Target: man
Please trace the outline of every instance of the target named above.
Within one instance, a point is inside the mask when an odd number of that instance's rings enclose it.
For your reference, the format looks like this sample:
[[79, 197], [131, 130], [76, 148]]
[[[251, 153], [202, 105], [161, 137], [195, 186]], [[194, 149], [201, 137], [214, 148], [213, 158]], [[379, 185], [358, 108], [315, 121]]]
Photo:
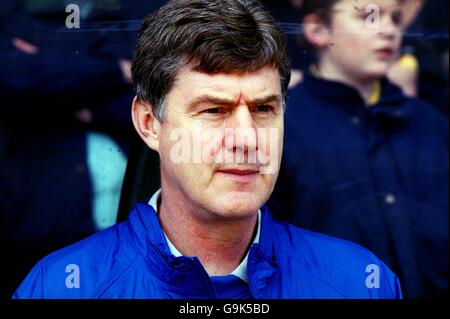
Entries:
[[380, 260], [359, 246], [274, 222], [264, 204], [273, 190], [281, 158], [283, 130], [283, 102], [290, 76], [286, 45], [281, 31], [258, 2], [238, 0], [213, 1], [199, 0], [181, 0], [170, 2], [144, 21], [135, 53], [132, 70], [137, 93], [132, 110], [133, 122], [139, 134], [148, 146], [159, 153], [161, 166], [161, 191], [154, 194], [149, 204], [138, 204], [131, 213], [128, 220], [79, 243], [48, 256], [37, 265], [16, 292], [15, 298], [400, 298], [401, 293], [397, 278]]

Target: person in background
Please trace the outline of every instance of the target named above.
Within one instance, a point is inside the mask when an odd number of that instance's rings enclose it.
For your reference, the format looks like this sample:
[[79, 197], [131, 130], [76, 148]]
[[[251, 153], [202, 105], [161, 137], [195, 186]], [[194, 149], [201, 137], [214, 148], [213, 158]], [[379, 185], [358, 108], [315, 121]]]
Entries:
[[404, 45], [405, 53], [409, 53], [416, 57], [418, 67], [417, 96], [436, 107], [440, 112], [448, 117], [449, 110], [448, 101], [449, 79], [448, 54], [449, 48], [448, 43], [448, 18], [449, 2], [441, 0], [428, 1], [422, 0], [408, 0], [411, 4], [405, 8], [405, 12], [409, 11], [418, 15], [415, 19], [411, 19], [412, 23], [408, 27]]
[[[285, 145], [280, 175], [268, 205], [276, 216], [305, 228], [356, 242], [373, 251], [399, 275], [405, 296], [409, 298], [438, 297], [448, 294], [448, 227], [448, 182], [448, 124], [445, 118], [432, 106], [418, 99], [405, 96], [401, 90], [386, 79], [387, 72], [399, 54], [402, 38], [402, 1], [305, 0], [302, 8], [305, 40], [309, 43], [316, 59], [306, 73], [303, 82], [289, 92], [285, 128]], [[379, 7], [379, 25], [371, 25], [369, 5]]]
[[[6, 262], [1, 264], [1, 272], [6, 275], [1, 277], [0, 290], [1, 297], [9, 298], [19, 283], [37, 261], [52, 251], [80, 240], [115, 223], [123, 175], [127, 159], [128, 143], [132, 126], [128, 105], [134, 96], [131, 83], [131, 64], [132, 46], [118, 41], [116, 33], [106, 33], [102, 30], [89, 31], [65, 28], [66, 11], [64, 1], [11, 1], [9, 6], [1, 6], [4, 10], [1, 29], [0, 74], [0, 125], [1, 129], [0, 172], [0, 243]], [[80, 6], [82, 27], [87, 22], [107, 20], [116, 13], [107, 7], [91, 6], [94, 1], [81, 1]]]

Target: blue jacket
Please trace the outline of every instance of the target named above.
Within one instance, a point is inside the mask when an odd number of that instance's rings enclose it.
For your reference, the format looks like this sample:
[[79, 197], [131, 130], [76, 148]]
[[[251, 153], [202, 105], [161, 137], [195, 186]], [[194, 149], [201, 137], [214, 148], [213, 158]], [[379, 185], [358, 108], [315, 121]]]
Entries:
[[[37, 264], [15, 293], [13, 298], [215, 298], [216, 294], [212, 288], [208, 275], [196, 257], [174, 257], [170, 252], [156, 214], [150, 205], [137, 204], [127, 220], [78, 243], [49, 255]], [[249, 284], [253, 297], [266, 299], [279, 298], [401, 298], [401, 291], [397, 278], [379, 259], [363, 248], [355, 244], [297, 228], [287, 224], [273, 221], [267, 209], [262, 208], [260, 242], [250, 248], [248, 263], [248, 274]], [[66, 281], [72, 274], [73, 265], [76, 265], [79, 276], [79, 288], [67, 288]]]
[[[275, 190], [269, 203], [269, 207], [275, 216], [300, 227], [337, 237], [357, 243], [370, 250], [383, 261], [398, 275], [406, 297], [431, 297], [443, 294], [448, 287], [449, 210], [448, 199], [449, 184], [448, 121], [433, 107], [419, 100], [405, 97], [398, 88], [386, 81], [382, 82], [381, 97], [378, 103], [368, 109], [356, 90], [341, 83], [314, 78], [307, 74], [303, 83], [289, 93], [285, 121], [285, 142], [281, 169]], [[286, 212], [293, 213], [287, 217]]]

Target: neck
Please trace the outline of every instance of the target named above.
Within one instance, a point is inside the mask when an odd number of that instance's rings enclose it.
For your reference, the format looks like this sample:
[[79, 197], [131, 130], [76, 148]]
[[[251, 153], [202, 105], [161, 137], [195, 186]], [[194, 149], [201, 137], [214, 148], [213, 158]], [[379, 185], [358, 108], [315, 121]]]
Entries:
[[257, 213], [250, 218], [238, 220], [227, 220], [223, 218], [217, 217], [201, 208], [194, 207], [176, 191], [163, 188], [161, 204], [158, 209], [158, 214], [160, 222], [165, 233], [176, 248], [185, 256], [194, 256], [198, 257], [206, 271], [211, 276], [218, 276], [230, 274], [241, 262], [244, 258], [251, 243], [257, 221]]
[[356, 89], [365, 102], [368, 107], [369, 105], [369, 101], [375, 89], [378, 79], [373, 79], [355, 78], [350, 76], [337, 67], [335, 64], [331, 63], [326, 59], [321, 59], [321, 62], [317, 65], [317, 69], [319, 77], [324, 79], [329, 80], [340, 82], [348, 85]]

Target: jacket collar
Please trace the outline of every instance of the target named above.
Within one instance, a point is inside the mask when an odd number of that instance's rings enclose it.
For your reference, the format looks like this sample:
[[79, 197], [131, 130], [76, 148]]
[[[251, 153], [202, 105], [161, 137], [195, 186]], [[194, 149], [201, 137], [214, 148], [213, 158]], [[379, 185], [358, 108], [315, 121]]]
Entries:
[[276, 244], [274, 226], [274, 222], [267, 207], [263, 206], [261, 209], [262, 213], [261, 221], [260, 240], [258, 244], [253, 244], [249, 251], [248, 274], [250, 287], [254, 297], [260, 299], [266, 299], [271, 297], [276, 291], [275, 287], [277, 283], [280, 283], [280, 273], [276, 256]]
[[304, 89], [313, 93], [323, 99], [325, 103], [331, 107], [336, 107], [345, 112], [348, 112], [351, 116], [360, 115], [364, 115], [368, 117], [382, 120], [395, 121], [400, 120], [408, 116], [411, 111], [408, 103], [404, 103], [406, 99], [401, 89], [391, 83], [386, 79], [381, 79], [381, 95], [377, 103], [368, 108], [357, 90], [350, 86], [340, 82], [322, 79], [314, 75], [311, 71], [307, 71], [304, 78], [304, 82], [300, 86], [304, 85]]
[[[183, 297], [200, 298], [207, 298], [214, 297], [213, 289], [208, 275], [202, 266], [197, 257], [176, 257], [172, 255], [166, 241], [156, 213], [150, 205], [138, 203], [129, 215], [128, 222], [131, 235], [136, 248], [147, 264], [152, 275], [156, 277], [169, 292]], [[267, 208], [262, 207], [260, 242], [251, 246], [249, 253], [247, 270], [250, 287], [255, 298], [263, 298], [265, 294], [268, 280], [276, 274], [278, 268], [276, 263], [272, 240], [273, 226], [273, 221]]]

